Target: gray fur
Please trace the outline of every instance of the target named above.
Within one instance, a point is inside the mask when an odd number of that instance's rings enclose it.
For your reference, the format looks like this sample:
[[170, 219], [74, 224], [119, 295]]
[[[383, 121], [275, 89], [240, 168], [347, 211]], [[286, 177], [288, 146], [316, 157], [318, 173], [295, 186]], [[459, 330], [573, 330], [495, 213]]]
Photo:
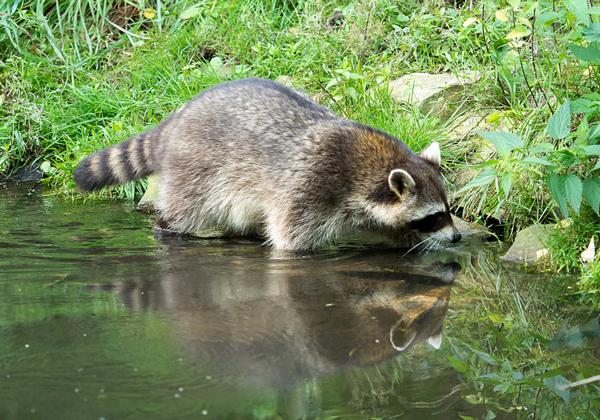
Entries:
[[[232, 234], [262, 233], [270, 245], [282, 250], [314, 249], [354, 230], [386, 232], [406, 247], [425, 239], [428, 245], [458, 237], [450, 219], [446, 193], [437, 163], [426, 155], [419, 157], [400, 141], [380, 131], [341, 118], [302, 94], [268, 80], [247, 79], [218, 85], [202, 93], [154, 129], [127, 141], [139, 143], [140, 147], [116, 145], [123, 153], [111, 153], [111, 148], [96, 153], [82, 162], [75, 172], [76, 183], [84, 190], [140, 178], [151, 172], [160, 172], [158, 209], [162, 223], [178, 232], [187, 234], [216, 224]], [[440, 212], [435, 231], [430, 232], [416, 221]], [[127, 150], [139, 150], [134, 159]], [[420, 228], [410, 229], [411, 222]], [[97, 156], [109, 156], [103, 160]]]

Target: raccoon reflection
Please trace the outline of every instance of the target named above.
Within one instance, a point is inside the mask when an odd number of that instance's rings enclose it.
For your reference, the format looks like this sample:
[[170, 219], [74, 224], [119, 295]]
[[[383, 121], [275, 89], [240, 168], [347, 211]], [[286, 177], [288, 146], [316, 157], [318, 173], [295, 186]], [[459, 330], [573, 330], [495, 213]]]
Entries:
[[[368, 365], [382, 361], [410, 348], [420, 341], [426, 341], [437, 349], [441, 342], [442, 321], [446, 314], [451, 286], [447, 284], [449, 272], [457, 273], [456, 267], [437, 265], [417, 269], [417, 273], [385, 272], [376, 256], [358, 261], [344, 259], [339, 263], [317, 260], [286, 262], [227, 256], [227, 266], [204, 261], [203, 257], [172, 252], [163, 257], [168, 261], [158, 280], [139, 280], [113, 286], [124, 302], [133, 310], [148, 310], [160, 312], [170, 325], [170, 330], [186, 354], [200, 366], [209, 366], [248, 385], [265, 384], [279, 386], [353, 365]], [[352, 272], [346, 270], [350, 264]]]

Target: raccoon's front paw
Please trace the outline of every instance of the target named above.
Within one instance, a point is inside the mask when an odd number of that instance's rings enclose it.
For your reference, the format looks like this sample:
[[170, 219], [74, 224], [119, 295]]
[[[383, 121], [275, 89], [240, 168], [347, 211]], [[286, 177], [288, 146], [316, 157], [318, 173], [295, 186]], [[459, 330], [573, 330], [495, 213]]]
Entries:
[[167, 221], [167, 220], [162, 217], [159, 216], [155, 221], [154, 226], [154, 230], [157, 235], [162, 236], [169, 236], [178, 235], [181, 234], [171, 227], [171, 226]]

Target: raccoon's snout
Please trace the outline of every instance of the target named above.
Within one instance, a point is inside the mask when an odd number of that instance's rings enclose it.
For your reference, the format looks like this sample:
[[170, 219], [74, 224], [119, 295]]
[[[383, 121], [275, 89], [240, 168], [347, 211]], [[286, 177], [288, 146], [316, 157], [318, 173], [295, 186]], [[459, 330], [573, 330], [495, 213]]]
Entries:
[[462, 238], [462, 236], [460, 232], [455, 228], [454, 229], [452, 236], [450, 240], [451, 243], [455, 243], [459, 242]]
[[451, 224], [439, 230], [433, 234], [439, 241], [444, 242], [457, 243], [462, 239], [462, 235], [459, 231], [454, 225]]

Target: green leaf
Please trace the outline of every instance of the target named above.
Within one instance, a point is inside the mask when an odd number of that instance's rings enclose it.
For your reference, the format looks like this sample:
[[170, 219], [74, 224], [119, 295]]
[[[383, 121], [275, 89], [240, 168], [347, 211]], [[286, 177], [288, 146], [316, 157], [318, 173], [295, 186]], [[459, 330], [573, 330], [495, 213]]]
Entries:
[[496, 324], [500, 324], [504, 322], [504, 319], [502, 315], [495, 313], [490, 312], [489, 314], [488, 312], [488, 317], [492, 322]]
[[550, 143], [544, 142], [536, 145], [530, 148], [530, 152], [537, 154], [542, 153], [549, 153], [553, 151], [554, 147], [555, 146]]
[[600, 169], [600, 159], [592, 169], [592, 171]]
[[410, 19], [409, 17], [401, 12], [400, 11], [396, 17], [396, 22], [400, 23], [404, 23], [409, 21]]
[[582, 191], [583, 187], [580, 178], [573, 174], [569, 174], [565, 180], [565, 191], [567, 200], [570, 206], [575, 210], [576, 214], [579, 214], [582, 198]]
[[536, 20], [536, 26], [540, 26], [541, 27], [550, 25], [554, 23], [560, 19], [560, 14], [554, 11], [549, 11], [541, 13], [540, 14], [539, 16]]
[[531, 30], [523, 25], [518, 25], [520, 26], [517, 26], [508, 33], [505, 37], [507, 40], [522, 38], [527, 36], [531, 34]]
[[501, 156], [506, 157], [513, 150], [518, 147], [522, 147], [524, 143], [521, 137], [513, 133], [501, 131], [495, 131], [491, 132], [479, 132], [479, 135], [494, 145], [497, 151]]
[[40, 170], [45, 174], [52, 173], [53, 171], [53, 169], [50, 162], [48, 161], [43, 161], [41, 165], [40, 166]]
[[569, 101], [567, 101], [561, 105], [550, 118], [546, 128], [547, 134], [551, 137], [555, 139], [564, 139], [568, 135], [570, 131], [571, 121], [571, 117]]
[[509, 383], [502, 383], [494, 386], [493, 391], [501, 394], [505, 392], [509, 389], [510, 385]]
[[513, 177], [513, 173], [511, 172], [507, 172], [502, 175], [502, 176], [500, 185], [505, 197], [507, 198], [509, 196], [512, 184]]
[[568, 47], [578, 59], [594, 64], [600, 63], [600, 42], [594, 42], [585, 47], [573, 44], [569, 44]]
[[587, 156], [600, 156], [600, 144], [595, 144], [597, 145], [589, 145], [584, 147], [583, 149]]
[[589, 133], [588, 141], [592, 143], [596, 143], [596, 140], [600, 139], [600, 124], [596, 124], [591, 126]]
[[488, 167], [480, 171], [477, 176], [476, 176], [468, 183], [458, 191], [460, 193], [471, 189], [480, 186], [485, 186], [490, 184], [496, 179], [497, 175], [495, 168]]
[[486, 363], [490, 365], [496, 366], [498, 364], [497, 362], [491, 355], [481, 351], [471, 348], [471, 351], [475, 353], [479, 358], [481, 360]]
[[448, 360], [450, 364], [454, 367], [454, 369], [460, 373], [466, 373], [468, 370], [468, 366], [461, 360], [452, 356], [448, 356]]
[[478, 377], [480, 378], [487, 379], [491, 380], [487, 382], [490, 382], [499, 381], [503, 379], [501, 376], [496, 373], [489, 373], [487, 374], [483, 374]]
[[548, 177], [548, 182], [552, 196], [554, 200], [557, 204], [563, 216], [568, 216], [568, 210], [565, 193], [565, 186], [564, 188], [565, 181], [565, 177], [559, 175], [553, 174]]
[[570, 106], [572, 115], [573, 114], [584, 113], [588, 113], [594, 109], [594, 102], [588, 99], [582, 98], [578, 98], [578, 99], [570, 101]]
[[584, 197], [596, 214], [600, 215], [600, 178], [588, 178], [583, 181], [583, 195]]
[[194, 5], [184, 10], [180, 15], [180, 19], [183, 20], [187, 20], [197, 16], [201, 13], [201, 9], [200, 9], [199, 5]]
[[538, 165], [549, 166], [555, 166], [555, 164], [545, 159], [534, 157], [527, 157], [522, 160], [523, 163], [540, 164]]
[[595, 22], [588, 26], [589, 27], [583, 29], [582, 32], [583, 37], [587, 40], [591, 42], [595, 42], [600, 41], [600, 23], [596, 22]]
[[565, 401], [565, 403], [568, 403], [570, 399], [570, 391], [564, 387], [569, 384], [569, 381], [561, 375], [558, 375], [553, 377], [544, 379], [542, 383]]
[[589, 25], [590, 23], [589, 10], [589, 6], [586, 0], [567, 0], [566, 5], [568, 9], [576, 18], [578, 23], [585, 25]]

